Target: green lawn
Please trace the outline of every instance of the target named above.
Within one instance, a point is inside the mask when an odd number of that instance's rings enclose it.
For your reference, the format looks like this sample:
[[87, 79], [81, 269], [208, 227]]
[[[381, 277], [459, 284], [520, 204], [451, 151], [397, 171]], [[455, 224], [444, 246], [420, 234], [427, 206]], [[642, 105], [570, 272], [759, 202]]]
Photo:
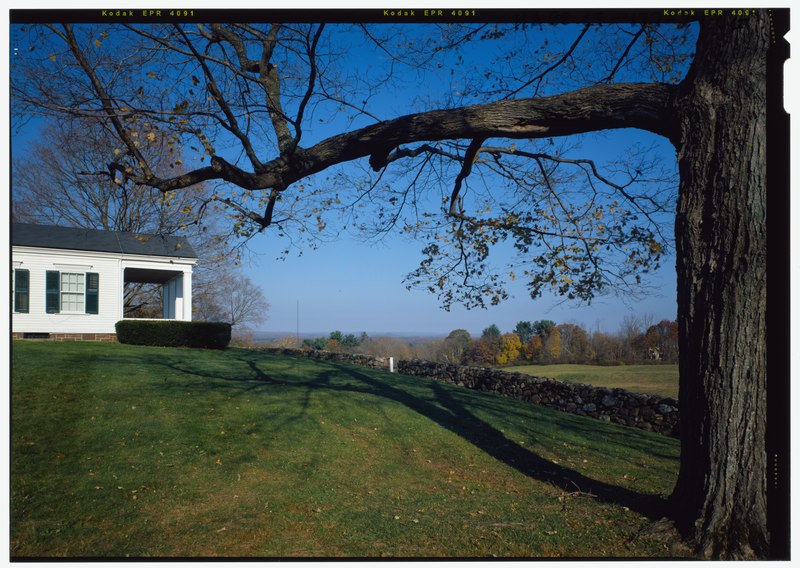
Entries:
[[529, 375], [553, 378], [561, 380], [612, 388], [620, 388], [633, 392], [656, 395], [666, 397], [678, 398], [678, 365], [660, 365], [600, 366], [592, 365], [560, 364], [558, 365], [532, 365], [506, 368], [508, 371], [524, 373]]
[[12, 346], [11, 556], [16, 557], [476, 557], [645, 557], [670, 555], [674, 537], [651, 530], [676, 479], [679, 450], [677, 440], [425, 380], [347, 366], [242, 350], [210, 351], [80, 343], [16, 342]]

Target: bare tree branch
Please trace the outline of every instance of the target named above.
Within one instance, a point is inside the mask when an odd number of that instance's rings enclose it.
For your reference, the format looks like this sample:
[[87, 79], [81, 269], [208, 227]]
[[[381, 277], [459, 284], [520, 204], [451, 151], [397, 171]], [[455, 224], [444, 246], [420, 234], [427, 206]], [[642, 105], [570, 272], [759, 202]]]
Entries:
[[220, 120], [221, 125], [238, 139], [245, 151], [255, 171], [259, 171], [263, 166], [253, 147], [250, 136], [240, 128], [238, 121], [225, 97], [218, 86], [214, 75], [202, 57], [197, 51], [189, 38], [180, 26], [176, 25], [175, 28], [182, 37], [201, 67], [206, 80], [207, 90], [222, 111], [226, 118], [227, 122]]
[[313, 93], [317, 78], [316, 49], [325, 26], [321, 23], [318, 27], [313, 39], [308, 47], [308, 54], [310, 66], [308, 86], [298, 109], [296, 118], [294, 122], [296, 134], [293, 143], [284, 151], [288, 154], [292, 154], [298, 148], [302, 134], [302, 127], [303, 119], [306, 107]]
[[508, 99], [512, 98], [531, 85], [537, 82], [537, 85], [533, 92], [533, 96], [537, 96], [543, 79], [550, 73], [564, 63], [574, 52], [583, 38], [590, 29], [591, 24], [586, 24], [581, 31], [568, 50], [553, 64], [536, 76], [527, 81], [522, 85], [513, 91], [507, 94], [503, 99]]
[[610, 74], [599, 82], [611, 82], [618, 71], [630, 52], [632, 48], [647, 28], [647, 24], [643, 24], [634, 35], [622, 54], [618, 59]]
[[455, 180], [454, 188], [451, 194], [450, 198], [449, 215], [456, 216], [461, 212], [457, 206], [462, 184], [464, 180], [468, 177], [472, 169], [473, 164], [485, 139], [481, 138], [476, 138], [472, 140], [467, 149], [464, 156], [462, 168]]

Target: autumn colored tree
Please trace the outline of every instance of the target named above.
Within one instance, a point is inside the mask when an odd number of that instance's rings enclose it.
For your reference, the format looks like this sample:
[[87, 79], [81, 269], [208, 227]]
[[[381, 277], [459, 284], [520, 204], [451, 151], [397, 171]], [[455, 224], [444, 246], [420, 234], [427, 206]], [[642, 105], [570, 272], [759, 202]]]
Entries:
[[536, 362], [541, 361], [543, 345], [541, 337], [537, 335], [533, 335], [523, 347], [523, 355], [527, 361]]
[[499, 340], [492, 340], [482, 337], [471, 342], [464, 355], [465, 360], [470, 364], [481, 366], [493, 366], [496, 362], [497, 356], [499, 349]]
[[497, 364], [506, 365], [514, 362], [520, 357], [522, 350], [522, 344], [519, 336], [515, 333], [506, 333], [501, 336], [500, 343], [500, 350], [496, 357]]
[[562, 354], [562, 345], [560, 329], [556, 326], [551, 326], [543, 338], [543, 362], [550, 363], [558, 362]]

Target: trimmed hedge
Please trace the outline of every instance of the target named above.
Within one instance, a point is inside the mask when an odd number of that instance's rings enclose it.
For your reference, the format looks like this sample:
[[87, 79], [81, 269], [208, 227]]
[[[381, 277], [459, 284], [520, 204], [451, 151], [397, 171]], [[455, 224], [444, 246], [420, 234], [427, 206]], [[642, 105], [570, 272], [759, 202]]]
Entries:
[[223, 349], [229, 344], [231, 337], [231, 324], [222, 322], [156, 321], [149, 320], [122, 320], [115, 324], [117, 339], [120, 343], [156, 346], [181, 347], [194, 347], [216, 349]]

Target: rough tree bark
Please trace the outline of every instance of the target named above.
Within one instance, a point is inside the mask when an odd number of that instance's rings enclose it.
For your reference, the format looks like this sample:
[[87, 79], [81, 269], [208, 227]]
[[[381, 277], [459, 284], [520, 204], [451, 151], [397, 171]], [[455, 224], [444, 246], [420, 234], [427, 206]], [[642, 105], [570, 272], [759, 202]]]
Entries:
[[766, 231], [766, 64], [770, 38], [769, 21], [765, 16], [742, 19], [725, 18], [704, 22], [693, 66], [679, 90], [674, 109], [681, 135], [677, 142], [680, 184], [676, 229], [680, 365], [681, 458], [679, 478], [672, 497], [678, 522], [693, 537], [700, 555], [715, 558], [765, 558], [770, 547], [767, 527], [766, 376]]

